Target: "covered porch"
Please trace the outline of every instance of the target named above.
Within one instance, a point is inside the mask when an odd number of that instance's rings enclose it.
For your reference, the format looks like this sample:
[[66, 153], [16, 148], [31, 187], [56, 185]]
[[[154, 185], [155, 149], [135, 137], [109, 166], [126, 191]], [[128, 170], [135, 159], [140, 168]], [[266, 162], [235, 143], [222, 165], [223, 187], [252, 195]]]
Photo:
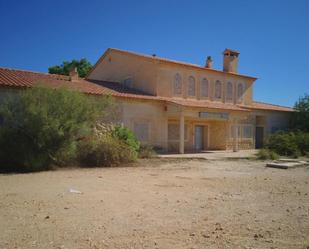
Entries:
[[224, 110], [215, 110], [203, 108], [187, 108], [179, 106], [170, 106], [167, 118], [167, 151], [170, 153], [178, 153], [182, 154], [187, 153], [195, 153], [213, 150], [232, 150], [237, 151], [240, 149], [253, 149], [252, 144], [254, 144], [253, 127], [246, 132], [251, 134], [244, 134], [242, 130], [248, 130], [239, 125], [241, 114]]

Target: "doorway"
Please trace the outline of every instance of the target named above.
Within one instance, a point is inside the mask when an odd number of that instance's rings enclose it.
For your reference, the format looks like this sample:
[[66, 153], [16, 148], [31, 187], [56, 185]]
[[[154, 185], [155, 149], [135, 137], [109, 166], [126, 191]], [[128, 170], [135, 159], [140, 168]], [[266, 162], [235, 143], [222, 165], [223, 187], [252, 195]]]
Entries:
[[205, 129], [204, 129], [205, 127], [201, 125], [196, 125], [195, 128], [195, 150], [198, 151], [203, 150], [204, 148], [204, 135]]
[[264, 127], [258, 127], [257, 125], [256, 129], [255, 144], [255, 148], [258, 149], [262, 148], [263, 147], [264, 135]]

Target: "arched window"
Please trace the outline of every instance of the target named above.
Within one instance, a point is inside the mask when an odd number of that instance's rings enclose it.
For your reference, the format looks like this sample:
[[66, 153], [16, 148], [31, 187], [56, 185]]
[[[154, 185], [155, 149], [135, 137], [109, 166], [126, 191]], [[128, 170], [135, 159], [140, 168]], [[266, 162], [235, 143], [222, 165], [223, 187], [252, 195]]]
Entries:
[[209, 84], [207, 79], [205, 78], [203, 79], [202, 79], [201, 83], [201, 87], [200, 91], [201, 97], [207, 97], [205, 98], [209, 97]]
[[182, 79], [179, 73], [177, 73], [174, 78], [173, 90], [175, 95], [179, 95], [182, 94]]
[[218, 79], [215, 84], [215, 98], [220, 99], [221, 99], [222, 91], [222, 85], [220, 81]]
[[243, 100], [244, 89], [244, 85], [242, 83], [238, 83], [237, 88], [237, 96], [238, 102], [242, 102]]
[[228, 101], [232, 101], [233, 99], [233, 84], [230, 82], [228, 82], [226, 86], [226, 100]]
[[192, 76], [191, 75], [188, 79], [188, 96], [195, 96], [195, 78]]

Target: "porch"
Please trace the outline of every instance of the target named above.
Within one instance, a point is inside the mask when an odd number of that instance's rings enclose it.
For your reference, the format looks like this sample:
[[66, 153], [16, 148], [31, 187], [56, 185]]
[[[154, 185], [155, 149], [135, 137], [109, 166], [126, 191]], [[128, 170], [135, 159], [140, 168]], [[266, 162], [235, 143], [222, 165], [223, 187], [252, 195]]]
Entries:
[[177, 112], [172, 113], [172, 115], [168, 115], [167, 121], [168, 125], [167, 140], [167, 151], [170, 153], [178, 153], [182, 154], [187, 153], [196, 153], [206, 151], [210, 151], [223, 150], [221, 151], [231, 150], [235, 151], [253, 149], [254, 147], [254, 126], [249, 118], [239, 113], [232, 113], [216, 111], [194, 110], [182, 109]]

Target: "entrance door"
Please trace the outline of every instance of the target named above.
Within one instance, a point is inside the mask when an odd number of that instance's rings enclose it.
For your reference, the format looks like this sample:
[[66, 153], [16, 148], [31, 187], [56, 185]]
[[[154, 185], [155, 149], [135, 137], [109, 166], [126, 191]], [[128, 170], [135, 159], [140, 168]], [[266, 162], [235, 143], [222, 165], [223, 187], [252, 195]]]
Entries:
[[256, 149], [258, 149], [263, 147], [264, 133], [264, 127], [256, 127], [255, 145]]
[[204, 126], [198, 125], [196, 126], [195, 127], [195, 150], [203, 150], [204, 148]]

